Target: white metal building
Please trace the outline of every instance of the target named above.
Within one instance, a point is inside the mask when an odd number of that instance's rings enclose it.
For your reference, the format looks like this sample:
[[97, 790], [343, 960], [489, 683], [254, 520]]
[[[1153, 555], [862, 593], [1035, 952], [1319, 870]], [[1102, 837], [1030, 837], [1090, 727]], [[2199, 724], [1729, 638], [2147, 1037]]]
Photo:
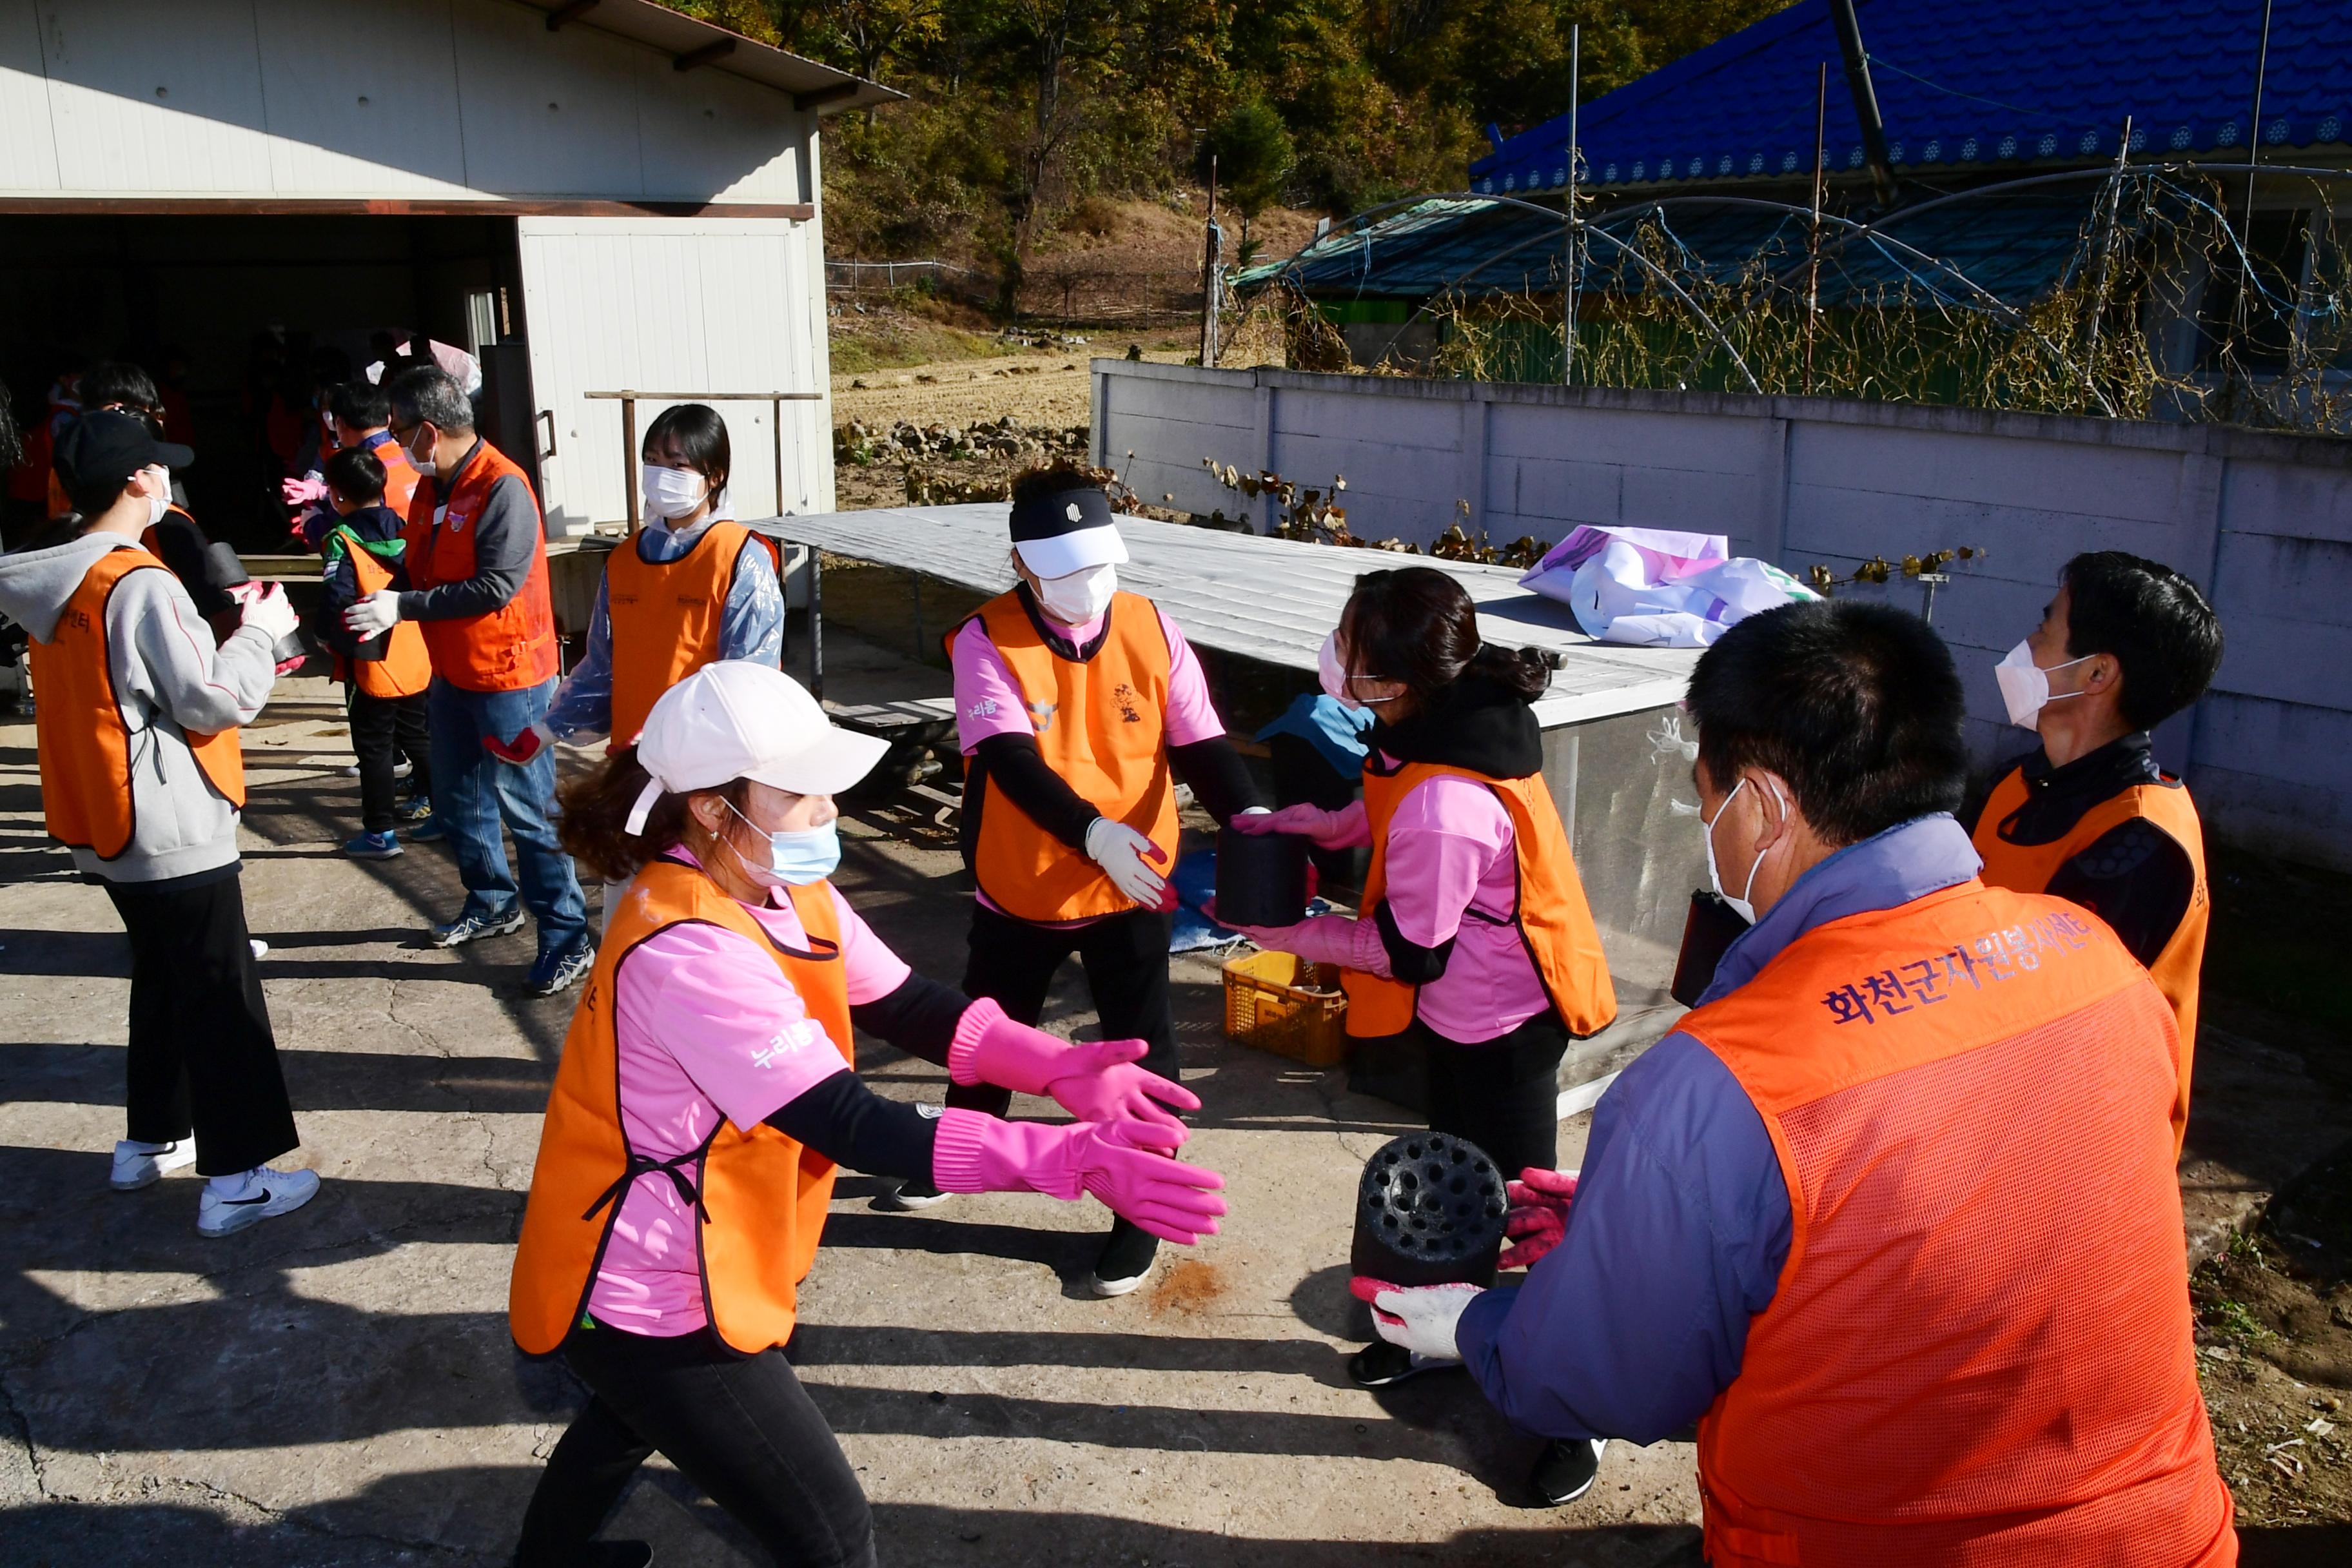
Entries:
[[781, 444], [768, 402], [728, 402], [741, 512], [829, 510], [833, 499], [819, 171], [821, 119], [899, 94], [639, 0], [0, 0], [0, 365], [26, 416], [55, 368], [78, 357], [182, 361], [199, 461], [188, 479], [199, 518], [233, 541], [263, 481], [250, 366], [273, 339], [291, 356], [336, 348], [365, 365], [373, 332], [404, 326], [477, 352], [485, 365], [484, 426], [517, 459], [534, 466], [556, 536], [624, 517], [635, 463], [622, 447], [620, 406], [590, 392], [814, 392], [819, 400], [782, 404]]

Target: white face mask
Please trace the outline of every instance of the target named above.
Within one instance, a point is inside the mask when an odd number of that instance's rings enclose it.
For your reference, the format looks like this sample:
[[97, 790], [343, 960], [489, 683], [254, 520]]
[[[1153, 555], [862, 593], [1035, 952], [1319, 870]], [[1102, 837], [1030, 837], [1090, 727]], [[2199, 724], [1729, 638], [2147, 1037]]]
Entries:
[[1046, 612], [1066, 625], [1081, 625], [1099, 617], [1108, 608], [1118, 585], [1115, 564], [1106, 563], [1055, 578], [1040, 580], [1036, 594]]
[[642, 491], [648, 516], [667, 520], [688, 516], [703, 503], [709, 486], [701, 473], [647, 463], [643, 468]]
[[[1393, 695], [1360, 699], [1350, 693], [1350, 679], [1342, 664], [1339, 654], [1335, 630], [1328, 636], [1318, 655], [1318, 679], [1321, 689], [1326, 694], [1350, 710], [1360, 710], [1370, 705], [1393, 700]], [[1353, 679], [1372, 679], [1365, 676]]]
[[153, 470], [159, 478], [160, 487], [157, 493], [147, 498], [149, 511], [148, 525], [152, 526], [159, 523], [168, 512], [171, 505], [170, 476], [168, 468], [159, 466]]
[[423, 477], [435, 477], [437, 472], [437, 465], [434, 454], [436, 444], [428, 444], [423, 455], [404, 446], [403, 449], [408, 459], [418, 474]]
[[[1713, 889], [1742, 920], [1752, 925], [1757, 918], [1754, 907], [1748, 896], [1753, 890], [1753, 882], [1767, 851], [1759, 849], [1748, 871], [1740, 895], [1733, 896], [1724, 885], [1717, 866], [1712, 830], [1748, 781], [1743, 778], [1736, 784], [1712, 821], [1703, 819], [1709, 880]], [[1771, 791], [1780, 805], [1785, 817], [1788, 804], [1776, 785]]]
[[2084, 656], [2045, 669], [2035, 664], [2029, 641], [2020, 641], [1997, 665], [1994, 671], [2011, 723], [2026, 729], [2036, 729], [2040, 711], [2049, 701], [2083, 694], [2079, 691], [2052, 694], [2047, 677], [2051, 670], [2066, 668], [2097, 656]]

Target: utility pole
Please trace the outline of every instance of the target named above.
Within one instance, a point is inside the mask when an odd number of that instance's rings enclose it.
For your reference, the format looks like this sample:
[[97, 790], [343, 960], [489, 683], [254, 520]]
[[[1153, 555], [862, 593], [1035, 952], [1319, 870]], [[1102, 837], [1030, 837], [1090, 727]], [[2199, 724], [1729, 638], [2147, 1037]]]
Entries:
[[[2264, 0], [2249, 138], [2249, 164], [2240, 239], [2241, 249], [2247, 251], [2250, 259], [2251, 228], [2255, 186], [2255, 169], [2261, 155], [2261, 121], [2266, 80], [2267, 55], [2272, 26], [2273, 0]], [[2253, 281], [2250, 265], [2247, 275], [2249, 286]]]
[[1222, 230], [1217, 219], [1218, 182], [1216, 155], [1212, 153], [1210, 171], [1207, 226], [1204, 247], [1202, 318], [1199, 363], [1205, 368], [1214, 368], [1220, 351], [1220, 300], [1222, 279]]
[[1810, 228], [1804, 357], [1804, 392], [1809, 396], [1814, 392], [1814, 358], [1818, 322], [1822, 210], [1823, 198], [1825, 141], [1826, 61], [1818, 66], [1815, 153], [1811, 193], [1811, 213]]
[[1859, 28], [1853, 0], [1829, 0], [1843, 60], [1845, 72], [1858, 119], [1865, 158], [1872, 176], [1875, 196], [1881, 211], [1893, 207], [1896, 195], [1885, 130], [1868, 68], [1868, 58]]
[[1577, 290], [1580, 265], [1578, 200], [1580, 149], [1578, 136], [1580, 78], [1580, 24], [1571, 24], [1571, 73], [1570, 122], [1566, 167], [1566, 229], [1564, 239], [1563, 311], [1563, 385], [1572, 385], [1577, 331]]

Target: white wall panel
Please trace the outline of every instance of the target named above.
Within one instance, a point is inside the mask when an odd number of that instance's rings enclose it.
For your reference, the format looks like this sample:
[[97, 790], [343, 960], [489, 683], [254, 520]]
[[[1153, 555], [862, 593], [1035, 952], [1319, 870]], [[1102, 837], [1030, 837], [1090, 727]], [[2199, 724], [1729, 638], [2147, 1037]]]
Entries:
[[67, 190], [221, 195], [269, 189], [271, 177], [255, 17], [250, 4], [191, 5], [169, 0], [42, 0], [41, 25], [59, 177]]
[[49, 102], [49, 86], [43, 62], [40, 37], [41, 6], [37, 0], [0, 0], [0, 190], [53, 188], [58, 178]]
[[[551, 531], [563, 533], [625, 518], [637, 458], [622, 448], [622, 413], [617, 401], [587, 398], [587, 392], [630, 389], [688, 394], [829, 390], [807, 302], [814, 273], [806, 261], [812, 226], [776, 220], [518, 219], [535, 405], [555, 414], [556, 456], [541, 462]], [[784, 504], [795, 512], [823, 510], [832, 503], [829, 401], [784, 405]], [[770, 405], [764, 403], [715, 402], [728, 423], [735, 470], [731, 489], [740, 516], [770, 515], [777, 494]], [[662, 405], [645, 401], [637, 405], [639, 438]]]
[[[2220, 836], [2294, 844], [2296, 854], [2352, 868], [2352, 449], [2326, 439], [2297, 440], [2226, 430], [1792, 399], [1652, 394], [1130, 364], [1097, 361], [1098, 452], [1133, 452], [1145, 495], [1173, 490], [1189, 510], [1242, 511], [1228, 494], [1181, 478], [1199, 457], [1206, 411], [1272, 406], [1276, 466], [1287, 479], [1319, 485], [1342, 473], [1353, 532], [1426, 543], [1453, 519], [1454, 498], [1475, 489], [1473, 526], [1498, 542], [1527, 533], [1555, 541], [1580, 521], [1717, 531], [1799, 574], [1818, 562], [1845, 574], [1864, 561], [1965, 544], [1988, 549], [1937, 596], [1934, 622], [1958, 658], [1980, 761], [2020, 751], [2027, 737], [2005, 724], [1991, 664], [2037, 623], [2065, 561], [2084, 550], [2121, 549], [2169, 563], [2212, 593], [2226, 631], [2226, 658], [2207, 700], [2158, 731], [2158, 758], [2189, 768], [2209, 823]], [[1842, 591], [1917, 609], [1922, 590], [1900, 582]], [[1243, 448], [1256, 437], [1255, 420], [1223, 427]], [[1255, 455], [1236, 448], [1226, 459], [1252, 468]]]
[[811, 169], [815, 118], [794, 110], [791, 96], [719, 71], [676, 72], [666, 55], [588, 26], [549, 33], [542, 10], [494, 0], [0, 0], [0, 195], [235, 198], [494, 197], [778, 204], [816, 200]]

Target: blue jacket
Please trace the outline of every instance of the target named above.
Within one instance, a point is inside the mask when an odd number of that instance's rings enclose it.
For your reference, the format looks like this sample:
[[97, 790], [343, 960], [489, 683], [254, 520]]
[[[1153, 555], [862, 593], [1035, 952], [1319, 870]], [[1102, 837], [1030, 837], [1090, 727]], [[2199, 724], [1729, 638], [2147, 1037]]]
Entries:
[[[1790, 1194], [1760, 1115], [1727, 1066], [1696, 1038], [1675, 1032], [1637, 1059], [1599, 1101], [1564, 1237], [1517, 1289], [1487, 1290], [1463, 1312], [1456, 1344], [1490, 1401], [1519, 1426], [1544, 1436], [1654, 1442], [1687, 1429], [1740, 1371], [1749, 1321], [1770, 1303], [1791, 1241]], [[1841, 917], [1894, 908], [1975, 877], [1981, 865], [1966, 834], [1948, 814], [1920, 817], [1838, 851], [1811, 869], [1727, 950], [1702, 1005], [1739, 987], [1806, 931]]]

